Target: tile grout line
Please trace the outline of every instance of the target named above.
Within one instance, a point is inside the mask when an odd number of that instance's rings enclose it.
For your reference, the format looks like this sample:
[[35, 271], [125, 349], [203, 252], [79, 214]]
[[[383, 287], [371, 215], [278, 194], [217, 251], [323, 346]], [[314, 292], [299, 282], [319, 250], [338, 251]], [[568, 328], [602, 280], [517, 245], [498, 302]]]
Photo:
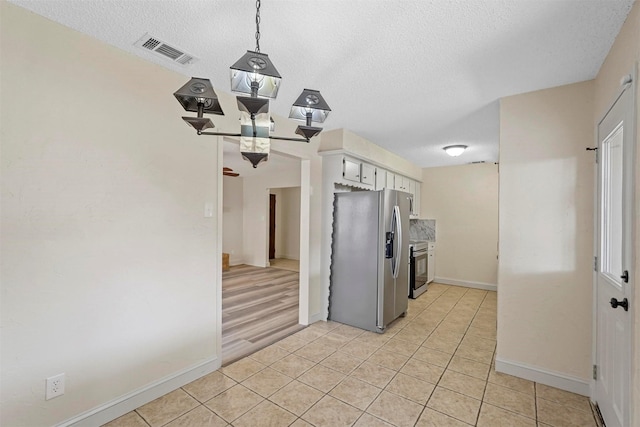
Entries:
[[136, 410], [139, 408], [137, 408], [132, 412], [135, 412], [143, 421], [146, 424], [150, 427], [151, 427], [151, 424], [148, 422], [147, 421], [145, 417]]
[[[485, 382], [482, 396], [481, 400], [481, 404], [477, 415], [475, 425], [477, 425], [479, 421], [481, 412], [485, 404], [485, 400], [484, 400], [489, 382], [489, 378], [491, 374], [491, 369], [495, 367], [493, 363], [495, 360], [495, 356], [497, 349], [497, 338], [496, 340], [496, 346], [492, 353], [492, 362], [490, 365], [489, 374], [488, 372], [487, 378]], [[477, 311], [472, 320], [472, 324], [482, 304], [486, 299], [489, 293], [487, 293], [480, 304]]]

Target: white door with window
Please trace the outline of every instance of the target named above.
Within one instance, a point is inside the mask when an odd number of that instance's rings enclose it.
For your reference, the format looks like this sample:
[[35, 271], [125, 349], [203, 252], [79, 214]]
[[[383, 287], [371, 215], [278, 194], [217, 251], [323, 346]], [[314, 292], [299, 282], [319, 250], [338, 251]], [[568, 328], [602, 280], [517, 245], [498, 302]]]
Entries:
[[594, 398], [608, 427], [618, 427], [629, 426], [632, 328], [632, 287], [635, 279], [630, 276], [633, 263], [632, 231], [635, 134], [633, 123], [634, 86], [629, 83], [598, 126], [598, 214], [596, 277], [596, 377]]

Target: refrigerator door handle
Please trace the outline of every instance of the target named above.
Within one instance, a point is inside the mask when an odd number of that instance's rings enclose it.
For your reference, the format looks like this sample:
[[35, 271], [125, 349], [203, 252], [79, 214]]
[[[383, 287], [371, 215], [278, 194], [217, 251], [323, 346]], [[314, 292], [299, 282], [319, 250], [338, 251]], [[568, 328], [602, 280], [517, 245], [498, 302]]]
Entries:
[[398, 244], [397, 249], [394, 260], [393, 278], [395, 279], [398, 278], [400, 265], [400, 261], [402, 254], [402, 244], [403, 246], [402, 237], [402, 226], [399, 206], [395, 204], [394, 209], [394, 218], [396, 226], [395, 228], [398, 236]]

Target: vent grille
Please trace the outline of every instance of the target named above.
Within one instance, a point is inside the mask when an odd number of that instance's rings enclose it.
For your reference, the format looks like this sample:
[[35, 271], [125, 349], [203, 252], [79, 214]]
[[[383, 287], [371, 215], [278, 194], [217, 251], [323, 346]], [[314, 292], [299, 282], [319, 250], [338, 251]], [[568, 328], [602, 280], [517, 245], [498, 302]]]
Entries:
[[151, 38], [148, 39], [148, 40], [143, 43], [142, 47], [146, 48], [147, 49], [152, 50], [158, 46], [161, 42], [155, 39]]
[[193, 64], [198, 60], [196, 57], [166, 43], [155, 37], [151, 36], [147, 33], [137, 41], [134, 45], [140, 48], [151, 52], [184, 66]]

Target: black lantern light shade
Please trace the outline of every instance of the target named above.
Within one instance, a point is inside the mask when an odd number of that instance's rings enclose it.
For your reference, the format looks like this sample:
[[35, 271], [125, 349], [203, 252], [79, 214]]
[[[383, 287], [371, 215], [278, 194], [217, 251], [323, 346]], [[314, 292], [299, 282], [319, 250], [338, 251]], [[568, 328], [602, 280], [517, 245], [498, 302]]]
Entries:
[[325, 121], [328, 115], [331, 110], [319, 91], [305, 88], [301, 94], [294, 103], [289, 114], [289, 118], [305, 121], [306, 125], [299, 125], [296, 129], [295, 133], [309, 139], [322, 132], [322, 128], [312, 126], [312, 122], [317, 122], [321, 123]]
[[281, 77], [273, 64], [267, 54], [252, 51], [248, 51], [237, 62], [230, 67], [231, 81], [231, 91], [243, 93], [275, 99], [278, 93]]
[[240, 142], [240, 150], [243, 158], [251, 162], [254, 168], [261, 162], [268, 160], [271, 139], [301, 142], [307, 142], [322, 131], [322, 128], [312, 126], [312, 121], [323, 123], [331, 110], [318, 90], [305, 89], [293, 105], [289, 118], [305, 121], [305, 125], [298, 126], [295, 132], [303, 138], [282, 137], [269, 135], [276, 125], [269, 112], [269, 99], [277, 98], [281, 77], [268, 55], [260, 52], [260, 14], [261, 0], [256, 0], [256, 47], [254, 51], [248, 51], [230, 67], [231, 91], [249, 95], [236, 97], [240, 116], [240, 133], [212, 132], [204, 131], [215, 127], [210, 119], [202, 117], [204, 113], [219, 115], [224, 115], [216, 94], [210, 81], [202, 78], [193, 78], [173, 94], [185, 110], [198, 113], [196, 117], [183, 117], [183, 120], [196, 129], [198, 134], [219, 136], [238, 137]]

